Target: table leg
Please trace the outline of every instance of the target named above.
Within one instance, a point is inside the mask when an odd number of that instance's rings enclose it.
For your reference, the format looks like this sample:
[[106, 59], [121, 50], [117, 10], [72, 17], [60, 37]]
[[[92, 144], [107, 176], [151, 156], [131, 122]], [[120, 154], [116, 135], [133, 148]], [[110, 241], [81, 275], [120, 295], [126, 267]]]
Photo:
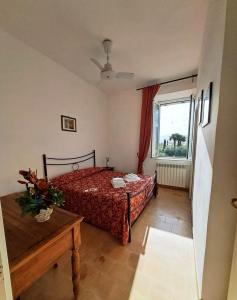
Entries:
[[79, 250], [75, 249], [72, 252], [72, 276], [73, 288], [73, 292], [76, 300], [79, 293], [79, 289], [80, 273], [80, 259]]
[[80, 242], [80, 238], [79, 240], [80, 235], [79, 233], [80, 227], [74, 227], [72, 232], [73, 236], [73, 240], [72, 259], [72, 273], [73, 291], [75, 299], [77, 299], [79, 292], [80, 271], [80, 256], [79, 252]]

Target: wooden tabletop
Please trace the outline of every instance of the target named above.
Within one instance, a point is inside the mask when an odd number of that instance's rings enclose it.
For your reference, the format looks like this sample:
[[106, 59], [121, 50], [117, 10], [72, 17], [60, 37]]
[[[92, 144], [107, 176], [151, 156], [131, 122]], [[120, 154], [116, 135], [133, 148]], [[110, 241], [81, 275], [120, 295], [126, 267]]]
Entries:
[[22, 215], [21, 210], [15, 200], [19, 195], [19, 193], [9, 195], [0, 198], [1, 202], [4, 225], [6, 240], [9, 262], [10, 264], [17, 260], [23, 255], [27, 255], [27, 252], [30, 252], [33, 248], [51, 238], [53, 235], [58, 234], [62, 231], [68, 228], [76, 222], [81, 222], [83, 218], [77, 215], [67, 211], [59, 208], [55, 208], [51, 216], [50, 220], [42, 223], [38, 223], [35, 218], [30, 215]]

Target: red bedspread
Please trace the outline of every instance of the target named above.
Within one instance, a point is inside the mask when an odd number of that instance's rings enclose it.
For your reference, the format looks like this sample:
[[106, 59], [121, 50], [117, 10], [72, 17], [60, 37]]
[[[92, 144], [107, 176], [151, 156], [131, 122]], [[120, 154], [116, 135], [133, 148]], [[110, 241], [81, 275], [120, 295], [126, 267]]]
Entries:
[[84, 170], [68, 173], [54, 178], [51, 182], [56, 186], [63, 190], [65, 197], [65, 209], [66, 209], [84, 216], [86, 222], [94, 225], [111, 232], [111, 234], [121, 240], [124, 245], [126, 245], [128, 241], [128, 229], [129, 231], [127, 216], [127, 192], [129, 192], [133, 195], [140, 193], [131, 199], [131, 221], [134, 222], [148, 201], [148, 196], [152, 189], [153, 185], [153, 177], [140, 175], [141, 180], [136, 182], [127, 183], [125, 188], [120, 188], [116, 189], [112, 187], [111, 180], [114, 177], [122, 177], [126, 174], [119, 172], [108, 171], [101, 168], [89, 168]]

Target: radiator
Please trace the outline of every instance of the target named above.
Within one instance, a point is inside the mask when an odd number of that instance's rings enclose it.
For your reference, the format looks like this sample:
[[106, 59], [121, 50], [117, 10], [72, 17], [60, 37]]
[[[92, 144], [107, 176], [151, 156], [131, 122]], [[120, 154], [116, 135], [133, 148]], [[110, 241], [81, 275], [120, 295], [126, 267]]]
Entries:
[[167, 163], [160, 162], [157, 164], [158, 178], [158, 183], [164, 185], [176, 187], [188, 188], [189, 186], [190, 172], [190, 166], [189, 164], [171, 163], [167, 162]]

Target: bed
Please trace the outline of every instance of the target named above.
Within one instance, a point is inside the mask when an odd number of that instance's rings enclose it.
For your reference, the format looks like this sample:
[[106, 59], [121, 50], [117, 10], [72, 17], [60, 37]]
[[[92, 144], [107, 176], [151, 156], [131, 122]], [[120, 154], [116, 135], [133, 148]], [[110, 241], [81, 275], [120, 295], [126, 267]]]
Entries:
[[[47, 157], [44, 153], [43, 160], [45, 177], [48, 181], [48, 166], [53, 166], [72, 165], [74, 171], [52, 178], [50, 182], [59, 188], [64, 192], [65, 200], [65, 209], [83, 216], [85, 221], [104, 230], [108, 231], [124, 245], [131, 241], [131, 228], [140, 215], [151, 198], [157, 195], [157, 173], [155, 172], [154, 176], [139, 175], [140, 179], [139, 181], [127, 183], [125, 188], [112, 188], [111, 179], [115, 177], [123, 177], [125, 173], [107, 170], [101, 167], [96, 167], [96, 161], [95, 150], [85, 155], [71, 158], [63, 158]], [[93, 166], [81, 169], [81, 164], [92, 159]]]

